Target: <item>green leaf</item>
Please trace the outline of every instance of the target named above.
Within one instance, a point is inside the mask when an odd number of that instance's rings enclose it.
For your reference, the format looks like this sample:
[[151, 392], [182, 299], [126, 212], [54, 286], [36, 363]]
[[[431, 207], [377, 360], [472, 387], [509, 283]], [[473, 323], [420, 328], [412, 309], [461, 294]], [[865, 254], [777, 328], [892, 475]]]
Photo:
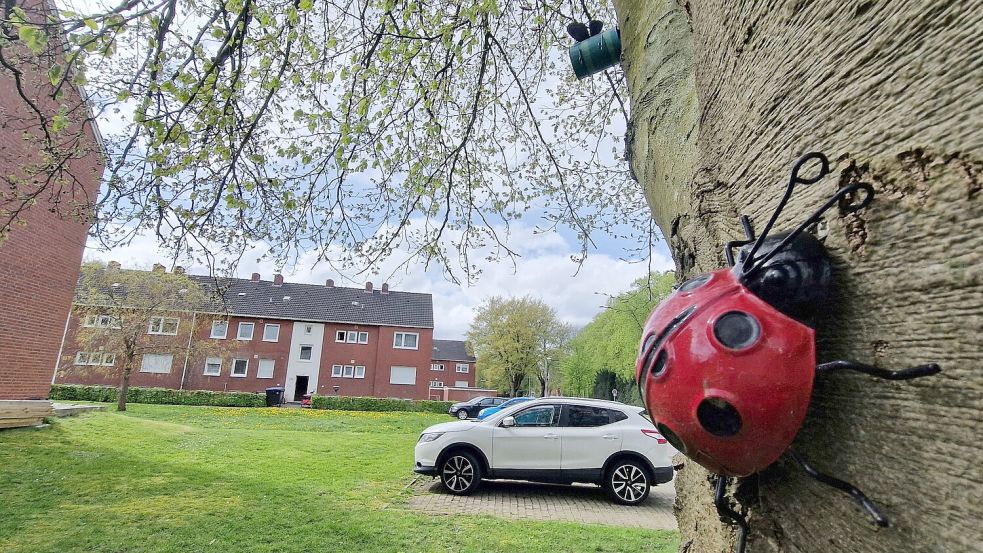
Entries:
[[90, 18], [88, 18], [83, 21], [86, 26], [90, 29], [94, 31], [98, 31], [98, 25], [96, 21]]
[[50, 81], [53, 86], [56, 86], [60, 80], [63, 73], [63, 68], [60, 64], [55, 64], [48, 70], [48, 76]]
[[299, 6], [300, 10], [304, 11], [308, 11], [312, 9], [313, 7], [313, 0], [300, 0]]

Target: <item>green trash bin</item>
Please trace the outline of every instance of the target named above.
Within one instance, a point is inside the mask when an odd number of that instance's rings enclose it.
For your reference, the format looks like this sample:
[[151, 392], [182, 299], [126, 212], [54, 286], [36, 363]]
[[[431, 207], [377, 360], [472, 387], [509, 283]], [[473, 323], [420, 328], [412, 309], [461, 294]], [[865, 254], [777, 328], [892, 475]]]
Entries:
[[617, 27], [603, 32], [575, 44], [569, 50], [569, 57], [575, 73], [578, 79], [582, 79], [616, 65], [620, 63], [621, 50], [620, 31]]

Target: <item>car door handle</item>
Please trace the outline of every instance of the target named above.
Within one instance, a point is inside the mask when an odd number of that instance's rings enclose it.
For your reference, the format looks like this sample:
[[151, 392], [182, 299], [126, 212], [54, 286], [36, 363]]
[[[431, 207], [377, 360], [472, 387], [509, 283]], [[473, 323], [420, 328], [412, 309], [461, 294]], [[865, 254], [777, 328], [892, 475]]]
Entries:
[[559, 439], [559, 435], [557, 434], [551, 433], [543, 436], [546, 439]]
[[614, 440], [619, 438], [619, 436], [611, 434], [605, 434], [607, 435], [603, 435], [602, 438], [608, 440]]

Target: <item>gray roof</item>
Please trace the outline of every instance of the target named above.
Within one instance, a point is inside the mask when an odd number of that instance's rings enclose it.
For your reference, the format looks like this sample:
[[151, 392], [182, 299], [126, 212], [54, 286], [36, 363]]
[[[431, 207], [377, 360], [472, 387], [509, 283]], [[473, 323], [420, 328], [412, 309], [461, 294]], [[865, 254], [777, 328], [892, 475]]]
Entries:
[[[201, 311], [259, 318], [401, 327], [434, 328], [432, 294], [397, 291], [382, 293], [379, 289], [368, 293], [365, 289], [285, 282], [278, 287], [268, 280], [231, 279], [197, 275], [186, 275], [192, 280], [198, 282], [209, 297], [210, 305], [202, 306]], [[85, 303], [84, 295], [87, 289], [82, 276], [79, 280], [75, 303]], [[128, 293], [140, 293], [131, 289]], [[213, 293], [217, 289], [221, 294]]]
[[432, 360], [460, 361], [475, 362], [477, 358], [467, 353], [467, 345], [465, 341], [445, 340], [434, 340]]
[[217, 310], [237, 315], [318, 322], [329, 322], [404, 327], [434, 328], [432, 294], [397, 291], [390, 291], [384, 294], [378, 289], [368, 292], [363, 289], [287, 282], [275, 287], [272, 281], [262, 280], [255, 282], [248, 279], [215, 279], [211, 277], [188, 275], [205, 286], [214, 286], [217, 281], [222, 290], [226, 306]]

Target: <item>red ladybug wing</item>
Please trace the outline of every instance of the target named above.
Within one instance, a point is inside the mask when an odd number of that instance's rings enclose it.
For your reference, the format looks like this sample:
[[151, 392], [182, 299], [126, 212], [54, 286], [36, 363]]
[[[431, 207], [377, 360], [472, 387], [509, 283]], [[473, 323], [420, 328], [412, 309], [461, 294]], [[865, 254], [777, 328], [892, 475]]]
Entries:
[[[665, 353], [657, 373], [648, 374], [642, 384], [650, 415], [686, 455], [715, 473], [733, 476], [744, 476], [761, 470], [776, 460], [789, 446], [800, 428], [810, 401], [815, 369], [815, 346], [813, 330], [776, 310], [741, 285], [728, 269], [712, 273], [718, 281], [712, 294], [699, 294], [707, 300], [700, 304], [674, 301], [673, 309], [693, 312], [668, 336], [663, 337], [660, 353]], [[752, 333], [731, 332], [717, 323], [723, 319], [734, 320], [757, 329]], [[660, 322], [666, 318], [660, 305], [646, 329], [646, 336], [661, 329]], [[744, 341], [735, 347], [727, 347], [722, 340], [731, 342], [735, 337]], [[642, 360], [649, 359], [649, 372], [658, 354], [646, 356], [643, 350]], [[699, 296], [693, 293], [690, 302]]]

